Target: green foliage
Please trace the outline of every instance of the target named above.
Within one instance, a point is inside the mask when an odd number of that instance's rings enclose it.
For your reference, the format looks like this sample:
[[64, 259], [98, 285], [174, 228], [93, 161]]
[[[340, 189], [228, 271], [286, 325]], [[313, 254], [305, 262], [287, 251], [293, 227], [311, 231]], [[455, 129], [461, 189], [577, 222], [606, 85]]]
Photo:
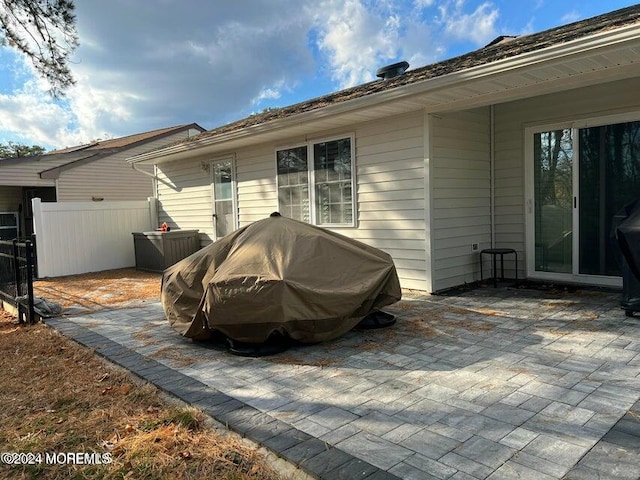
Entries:
[[39, 75], [46, 79], [50, 86], [50, 93], [55, 98], [63, 96], [66, 89], [75, 83], [68, 65], [69, 57], [78, 45], [78, 39], [76, 30], [73, 0], [0, 0], [0, 45], [14, 47], [30, 59]]
[[0, 143], [0, 159], [7, 158], [13, 158], [20, 157], [33, 156], [40, 155], [45, 153], [45, 149], [43, 147], [36, 145], [29, 146], [9, 141], [5, 144]]

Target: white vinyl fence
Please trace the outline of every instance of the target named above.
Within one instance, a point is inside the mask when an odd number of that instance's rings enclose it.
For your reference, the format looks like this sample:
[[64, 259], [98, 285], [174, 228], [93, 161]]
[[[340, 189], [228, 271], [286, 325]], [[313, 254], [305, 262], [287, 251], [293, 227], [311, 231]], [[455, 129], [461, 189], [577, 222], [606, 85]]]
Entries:
[[146, 201], [63, 202], [43, 202], [35, 197], [32, 201], [36, 245], [38, 276], [44, 278], [129, 267], [135, 266], [134, 242], [132, 233], [152, 230], [157, 228], [156, 200], [151, 198]]

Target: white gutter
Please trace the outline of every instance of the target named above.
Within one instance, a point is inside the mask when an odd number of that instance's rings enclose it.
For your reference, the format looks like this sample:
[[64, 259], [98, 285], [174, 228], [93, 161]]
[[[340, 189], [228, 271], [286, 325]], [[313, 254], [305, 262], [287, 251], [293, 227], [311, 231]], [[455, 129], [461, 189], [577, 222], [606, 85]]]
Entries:
[[[159, 159], [163, 161], [176, 160], [191, 156], [191, 150], [215, 146], [235, 140], [283, 129], [290, 125], [295, 125], [349, 112], [417, 94], [421, 94], [443, 89], [448, 87], [546, 62], [564, 63], [569, 55], [577, 58], [589, 56], [594, 50], [614, 47], [618, 44], [634, 40], [640, 42], [638, 25], [635, 24], [618, 29], [602, 32], [591, 37], [585, 37], [552, 46], [459, 71], [393, 88], [385, 91], [365, 95], [328, 106], [228, 132], [138, 155], [127, 159], [131, 164]], [[206, 153], [206, 150], [198, 153]]]
[[157, 180], [158, 180], [158, 178], [156, 174], [140, 169], [136, 163], [132, 162], [130, 162], [131, 165], [134, 170], [138, 172], [146, 175], [151, 177], [152, 179]]

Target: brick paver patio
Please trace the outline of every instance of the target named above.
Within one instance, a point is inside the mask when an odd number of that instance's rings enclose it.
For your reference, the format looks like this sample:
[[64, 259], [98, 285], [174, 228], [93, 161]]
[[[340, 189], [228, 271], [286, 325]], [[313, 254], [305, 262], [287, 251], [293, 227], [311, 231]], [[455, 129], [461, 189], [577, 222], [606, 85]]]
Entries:
[[259, 359], [231, 356], [222, 346], [185, 340], [170, 329], [159, 304], [48, 320], [48, 324], [180, 398], [199, 407], [234, 430], [256, 441], [321, 479], [419, 479], [640, 479], [640, 318], [627, 318], [619, 307], [619, 294], [582, 290], [575, 292], [501, 288], [483, 288], [446, 296], [429, 296], [406, 291], [403, 301], [385, 310], [398, 314], [397, 325], [378, 331], [354, 331], [331, 343], [295, 347], [273, 357]]

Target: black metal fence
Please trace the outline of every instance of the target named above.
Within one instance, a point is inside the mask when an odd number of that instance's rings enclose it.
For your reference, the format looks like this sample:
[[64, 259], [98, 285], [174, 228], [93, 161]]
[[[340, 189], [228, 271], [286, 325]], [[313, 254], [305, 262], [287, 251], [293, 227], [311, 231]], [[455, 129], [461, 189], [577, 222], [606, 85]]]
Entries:
[[29, 240], [22, 241], [13, 240], [11, 241], [0, 241], [0, 299], [16, 307], [18, 311], [18, 319], [20, 323], [35, 323], [33, 284], [35, 259], [33, 242]]

